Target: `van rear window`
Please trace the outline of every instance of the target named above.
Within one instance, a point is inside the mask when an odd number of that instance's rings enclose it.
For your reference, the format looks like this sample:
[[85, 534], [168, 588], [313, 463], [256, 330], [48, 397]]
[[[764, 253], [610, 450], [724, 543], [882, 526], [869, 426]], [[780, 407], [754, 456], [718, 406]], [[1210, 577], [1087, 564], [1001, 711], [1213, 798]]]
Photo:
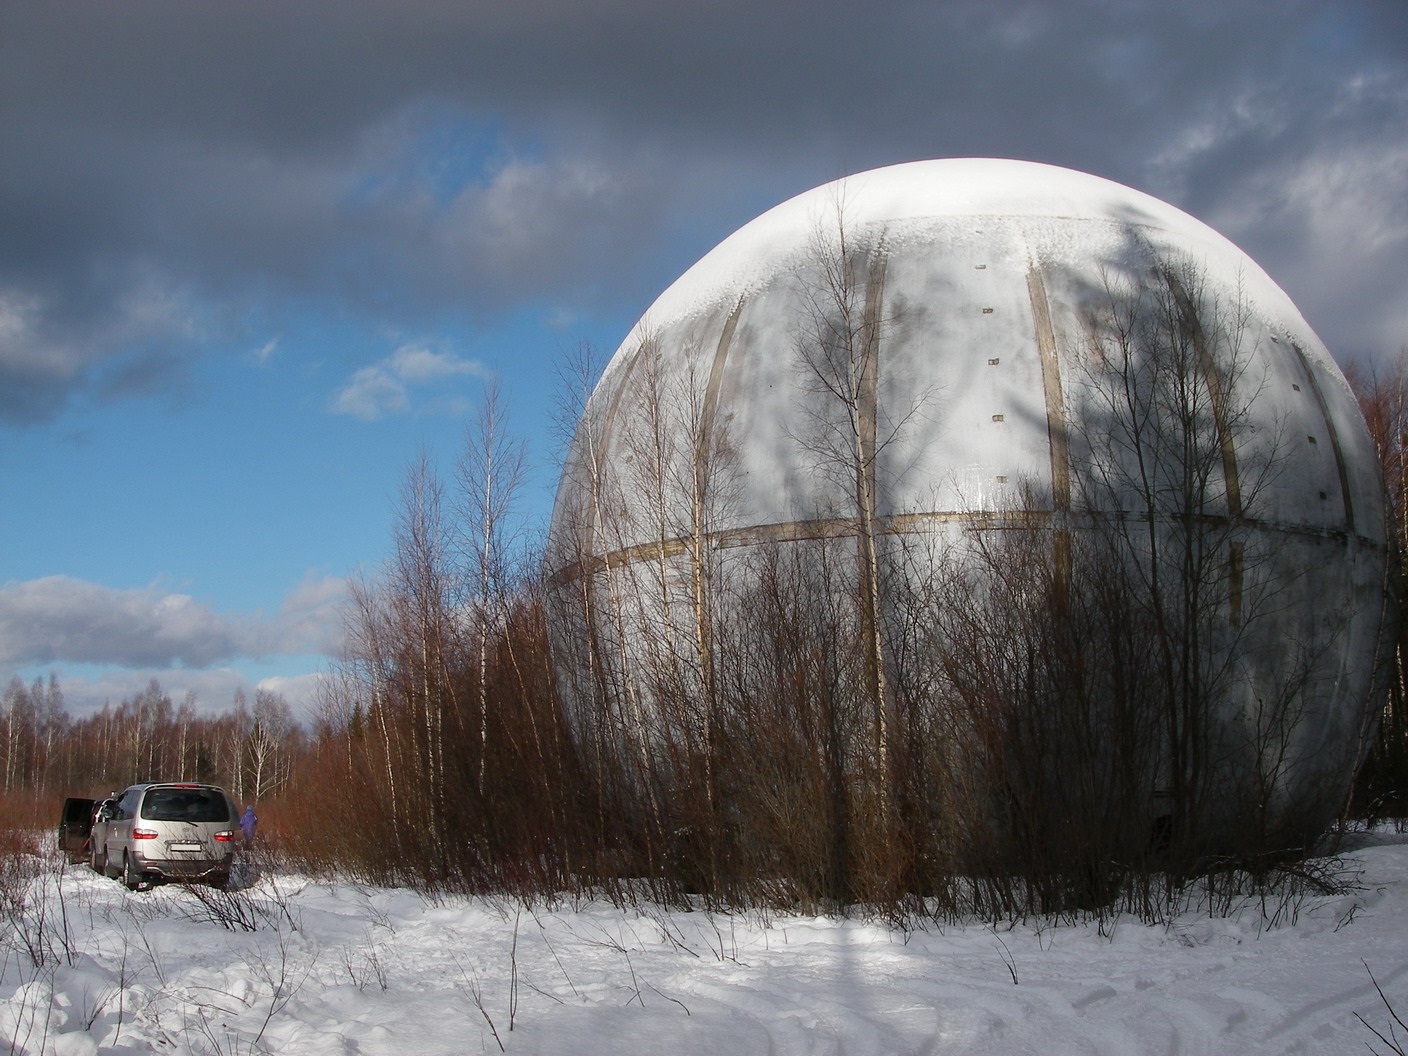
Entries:
[[143, 818], [153, 821], [225, 822], [230, 820], [229, 808], [223, 794], [210, 789], [174, 788], [153, 788], [147, 792], [141, 812]]

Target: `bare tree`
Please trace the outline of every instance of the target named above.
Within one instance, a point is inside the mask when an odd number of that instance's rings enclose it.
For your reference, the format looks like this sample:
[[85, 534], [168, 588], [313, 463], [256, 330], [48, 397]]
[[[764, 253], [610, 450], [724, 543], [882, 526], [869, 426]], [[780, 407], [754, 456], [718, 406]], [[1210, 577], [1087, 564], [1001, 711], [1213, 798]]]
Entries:
[[[633, 542], [627, 508], [628, 499], [609, 456], [608, 443], [617, 408], [594, 406], [591, 396], [597, 364], [590, 348], [584, 346], [563, 371], [560, 420], [573, 423], [564, 474], [573, 503], [559, 503], [554, 515], [552, 549], [564, 564], [551, 587], [558, 631], [554, 645], [560, 671], [586, 674], [564, 687], [571, 723], [585, 746], [587, 766], [603, 791], [595, 830], [605, 840], [620, 816], [643, 812], [649, 832], [664, 833], [666, 825], [649, 746], [646, 690], [637, 671], [639, 647], [628, 599], [634, 587], [631, 565], [615, 556], [628, 553]], [[654, 873], [655, 839], [644, 840], [648, 873]]]
[[37, 711], [36, 704], [23, 682], [17, 676], [11, 679], [4, 698], [0, 727], [0, 747], [4, 753], [4, 791], [8, 793], [27, 784], [33, 753]]
[[284, 785], [288, 777], [289, 757], [295, 726], [290, 708], [282, 695], [260, 688], [256, 693], [253, 711], [253, 724], [247, 737], [242, 760], [248, 774], [247, 787], [253, 799], [262, 801]]
[[410, 744], [424, 799], [415, 805], [414, 819], [433, 859], [443, 868], [448, 812], [444, 731], [446, 716], [457, 708], [455, 681], [449, 675], [458, 640], [454, 614], [460, 591], [449, 561], [447, 529], [442, 516], [443, 491], [424, 455], [411, 469], [403, 488], [401, 513], [396, 528], [388, 596], [402, 660], [398, 671], [404, 680], [386, 687], [391, 692], [400, 694], [413, 713]]
[[839, 514], [854, 541], [856, 578], [852, 593], [858, 642], [863, 646], [860, 691], [867, 707], [870, 736], [868, 763], [874, 774], [872, 789], [878, 825], [869, 849], [887, 859], [894, 883], [905, 884], [899, 874], [908, 869], [894, 853], [908, 841], [899, 816], [902, 742], [892, 670], [896, 656], [885, 614], [890, 601], [887, 512], [882, 510], [886, 454], [933, 397], [928, 389], [880, 403], [881, 365], [885, 336], [899, 320], [886, 313], [884, 296], [887, 253], [884, 231], [866, 233], [864, 240], [847, 226], [844, 199], [835, 202], [835, 214], [818, 223], [807, 260], [799, 274], [802, 309], [795, 340], [795, 355], [805, 392], [809, 431], [795, 437], [815, 468], [835, 486]]
[[853, 245], [839, 202], [834, 230], [819, 227], [814, 237], [811, 263], [821, 277], [804, 283], [805, 317], [796, 344], [798, 360], [806, 378], [826, 402], [812, 417], [816, 432], [803, 440], [824, 471], [851, 493], [857, 553], [857, 611], [865, 653], [865, 687], [872, 715], [874, 758], [882, 790], [888, 787], [891, 761], [892, 698], [887, 687], [881, 601], [877, 459], [887, 440], [878, 436], [877, 393], [880, 348], [884, 324], [881, 309], [885, 262], [883, 242], [866, 250]]
[[478, 665], [478, 730], [479, 744], [478, 789], [483, 792], [488, 750], [489, 701], [488, 668], [491, 639], [507, 625], [516, 500], [522, 485], [526, 453], [521, 438], [512, 437], [505, 428], [505, 413], [497, 386], [487, 388], [483, 400], [466, 436], [463, 455], [459, 464], [460, 504], [459, 531], [466, 562], [466, 578], [474, 593], [467, 603], [473, 615]]

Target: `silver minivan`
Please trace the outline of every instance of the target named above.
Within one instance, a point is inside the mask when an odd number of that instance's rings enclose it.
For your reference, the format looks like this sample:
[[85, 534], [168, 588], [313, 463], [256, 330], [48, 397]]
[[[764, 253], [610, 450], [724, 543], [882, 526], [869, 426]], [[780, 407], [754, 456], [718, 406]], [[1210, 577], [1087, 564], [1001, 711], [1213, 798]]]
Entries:
[[103, 838], [102, 864], [105, 875], [120, 879], [130, 889], [170, 881], [202, 882], [222, 888], [229, 880], [239, 829], [237, 807], [221, 787], [202, 783], [141, 783], [127, 788], [118, 796]]

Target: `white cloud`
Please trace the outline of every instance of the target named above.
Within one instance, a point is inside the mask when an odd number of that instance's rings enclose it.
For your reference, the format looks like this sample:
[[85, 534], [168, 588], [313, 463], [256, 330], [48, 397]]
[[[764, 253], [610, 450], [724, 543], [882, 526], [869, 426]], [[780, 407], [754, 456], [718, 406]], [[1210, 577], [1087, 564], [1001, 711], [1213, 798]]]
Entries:
[[399, 347], [387, 358], [371, 366], [357, 370], [346, 385], [335, 394], [331, 406], [333, 413], [349, 415], [367, 421], [374, 421], [386, 416], [411, 411], [411, 388], [428, 386], [458, 377], [487, 377], [491, 373], [478, 361], [464, 359], [417, 344], [406, 344]]
[[329, 677], [323, 673], [311, 673], [297, 676], [277, 676], [261, 679], [257, 684], [256, 689], [272, 692], [282, 696], [289, 705], [294, 716], [302, 722], [317, 714], [320, 690]]
[[329, 676], [320, 672], [265, 677], [256, 680], [235, 668], [224, 666], [207, 670], [192, 670], [184, 668], [116, 668], [93, 672], [62, 671], [58, 673], [65, 709], [70, 716], [82, 718], [100, 711], [104, 705], [114, 706], [146, 690], [153, 679], [178, 708], [190, 698], [198, 715], [214, 715], [230, 711], [239, 692], [252, 704], [256, 691], [265, 690], [282, 695], [298, 721], [305, 722], [317, 715], [320, 689]]
[[310, 578], [306, 578], [284, 599], [278, 615], [267, 627], [284, 647], [271, 649], [267, 652], [334, 655], [341, 651], [343, 630], [342, 605], [347, 597], [347, 584], [345, 580], [333, 577]]
[[265, 365], [269, 360], [277, 349], [280, 340], [276, 337], [271, 339], [258, 349], [253, 350], [252, 356], [256, 363], [261, 366]]
[[[22, 401], [32, 399], [26, 386], [63, 387], [83, 368], [82, 357], [71, 344], [47, 339], [43, 333], [43, 319], [48, 307], [39, 296], [16, 289], [0, 288], [0, 376], [17, 381], [13, 386]], [[0, 394], [0, 406], [10, 401]], [[19, 384], [17, 379], [22, 379], [27, 385]]]
[[[155, 589], [117, 590], [60, 575], [0, 586], [0, 674], [24, 672], [24, 678], [57, 673], [69, 713], [80, 717], [133, 696], [155, 679], [177, 704], [193, 693], [200, 713], [214, 713], [229, 709], [238, 690], [252, 700], [256, 688], [282, 693], [300, 720], [313, 716], [321, 674], [302, 671], [341, 651], [343, 601], [347, 585], [341, 578], [308, 576], [289, 593], [274, 616], [218, 614], [188, 595]], [[281, 670], [279, 674], [261, 676], [260, 668]]]
[[53, 576], [0, 587], [0, 661], [15, 664], [70, 662], [139, 666], [179, 664], [204, 668], [239, 654], [249, 631], [241, 622], [216, 614], [187, 595], [146, 590], [117, 590], [63, 576]]
[[[1342, 145], [1335, 153], [1314, 154], [1264, 166], [1235, 183], [1209, 220], [1264, 263], [1337, 355], [1393, 355], [1408, 339], [1408, 308], [1401, 297], [1402, 269], [1399, 263], [1408, 256], [1408, 138], [1393, 142]], [[1375, 313], [1362, 310], [1365, 296], [1382, 306]]]
[[586, 203], [600, 203], [614, 198], [620, 193], [606, 168], [595, 160], [579, 156], [562, 158], [550, 164], [513, 160], [499, 169], [488, 186], [467, 196], [462, 206], [470, 209], [476, 223], [486, 230], [492, 244], [501, 250], [522, 251], [525, 246], [534, 255], [551, 243], [551, 232], [560, 216], [582, 208]]
[[405, 382], [418, 384], [456, 376], [467, 376], [484, 377], [488, 373], [482, 365], [474, 361], [461, 360], [449, 354], [435, 352], [421, 345], [403, 345], [396, 350], [389, 360], [390, 369]]
[[548, 161], [511, 159], [491, 173], [487, 182], [467, 184], [435, 220], [436, 263], [475, 290], [543, 289], [563, 285], [577, 290], [597, 280], [602, 260], [623, 258], [630, 250], [620, 242], [624, 234], [655, 222], [662, 191], [649, 183], [651, 177], [666, 179], [656, 170], [571, 149]]
[[375, 421], [389, 414], [403, 413], [409, 410], [409, 397], [405, 385], [386, 371], [382, 365], [359, 369], [350, 380], [334, 397], [331, 409], [334, 413], [348, 415], [367, 421]]
[[128, 669], [181, 667], [202, 670], [243, 657], [336, 653], [341, 632], [340, 602], [346, 588], [340, 579], [306, 579], [285, 600], [276, 617], [220, 614], [188, 595], [156, 589], [118, 590], [60, 575], [0, 586], [0, 664], [19, 666], [62, 664], [112, 665]]
[[198, 296], [173, 274], [153, 266], [139, 266], [131, 269], [129, 283], [115, 300], [115, 313], [110, 334], [120, 345], [155, 341], [192, 340], [200, 334], [200, 301]]

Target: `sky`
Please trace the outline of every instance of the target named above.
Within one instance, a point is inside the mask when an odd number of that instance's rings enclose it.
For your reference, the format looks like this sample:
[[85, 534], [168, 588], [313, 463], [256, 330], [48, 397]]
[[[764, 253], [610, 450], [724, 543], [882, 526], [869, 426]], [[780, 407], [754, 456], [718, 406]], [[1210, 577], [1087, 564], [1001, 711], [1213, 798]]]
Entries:
[[448, 480], [485, 393], [494, 386], [531, 459], [519, 507], [530, 539], [547, 521], [560, 453], [562, 372], [584, 347], [608, 356], [663, 288], [732, 231], [785, 198], [854, 172], [927, 157], [1008, 157], [1058, 164], [1116, 180], [1177, 205], [1232, 238], [1281, 284], [1341, 363], [1387, 364], [1408, 342], [1408, 0], [1206, 2], [850, 0], [517, 0], [512, 4], [459, 0], [125, 0], [121, 2], [0, 2], [0, 679], [58, 676], [71, 715], [118, 703], [156, 680], [207, 713], [229, 708], [237, 691], [275, 690], [306, 715], [338, 652], [348, 578], [375, 575], [388, 556], [401, 483], [422, 454]]

